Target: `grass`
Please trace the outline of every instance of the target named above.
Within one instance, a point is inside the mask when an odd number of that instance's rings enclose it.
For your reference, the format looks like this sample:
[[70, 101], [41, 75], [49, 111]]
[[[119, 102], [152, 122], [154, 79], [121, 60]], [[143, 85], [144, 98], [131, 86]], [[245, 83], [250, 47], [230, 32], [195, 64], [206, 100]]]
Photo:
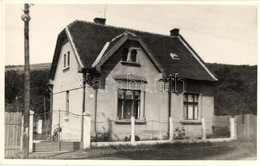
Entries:
[[104, 147], [95, 148], [82, 150], [71, 152], [67, 152], [51, 154], [44, 155], [38, 153], [38, 157], [35, 153], [31, 158], [63, 159], [113, 159], [142, 160], [235, 160], [250, 157], [256, 156], [256, 142], [249, 142], [234, 141], [230, 142], [204, 143], [183, 143], [167, 144], [145, 145], [131, 146], [127, 145]]

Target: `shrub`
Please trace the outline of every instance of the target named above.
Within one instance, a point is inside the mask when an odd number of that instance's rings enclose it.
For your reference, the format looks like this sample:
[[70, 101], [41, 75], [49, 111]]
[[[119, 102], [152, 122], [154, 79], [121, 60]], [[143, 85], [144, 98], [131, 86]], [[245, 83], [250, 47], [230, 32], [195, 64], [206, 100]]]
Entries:
[[[127, 135], [124, 139], [124, 141], [131, 141], [131, 136], [127, 137]], [[140, 141], [140, 140], [139, 136], [135, 136], [135, 141]]]
[[166, 135], [163, 135], [163, 140], [168, 140], [169, 138], [169, 133], [168, 131]]
[[112, 141], [111, 136], [109, 133], [96, 133], [96, 135], [95, 136], [91, 136], [91, 141], [94, 142], [108, 142]]
[[215, 126], [212, 126], [213, 135], [216, 136], [220, 136], [229, 137], [230, 136], [230, 132], [228, 128], [229, 127], [224, 126], [226, 127]]
[[176, 140], [185, 140], [190, 138], [186, 135], [186, 131], [184, 127], [182, 126], [183, 127], [178, 127], [175, 129], [175, 133], [173, 134], [173, 138]]

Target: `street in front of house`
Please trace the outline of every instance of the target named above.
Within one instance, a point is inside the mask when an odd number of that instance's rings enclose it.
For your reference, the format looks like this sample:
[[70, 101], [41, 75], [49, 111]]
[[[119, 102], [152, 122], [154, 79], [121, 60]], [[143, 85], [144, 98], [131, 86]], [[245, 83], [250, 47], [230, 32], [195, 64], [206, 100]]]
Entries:
[[254, 141], [247, 142], [237, 141], [231, 141], [233, 142], [203, 143], [186, 143], [164, 144], [133, 146], [112, 146], [104, 148], [94, 148], [90, 149], [80, 150], [69, 152], [36, 152], [31, 154], [29, 158], [36, 159], [60, 159], [79, 160], [83, 159], [92, 160], [92, 159], [97, 160], [256, 160], [257, 153], [256, 152], [256, 142]]

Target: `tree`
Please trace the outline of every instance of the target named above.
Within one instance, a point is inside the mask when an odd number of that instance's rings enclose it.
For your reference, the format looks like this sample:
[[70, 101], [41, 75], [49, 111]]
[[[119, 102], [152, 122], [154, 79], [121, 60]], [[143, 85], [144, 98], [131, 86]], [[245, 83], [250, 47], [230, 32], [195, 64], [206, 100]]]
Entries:
[[[31, 89], [30, 93], [31, 97], [31, 107], [30, 109], [34, 111], [35, 115], [44, 113], [44, 101], [45, 99], [45, 104], [46, 112], [50, 111], [49, 110], [50, 104], [49, 97], [50, 99], [48, 88], [49, 70], [34, 70], [36, 71], [31, 71], [31, 84], [30, 82]], [[11, 112], [11, 111], [15, 112], [17, 111], [19, 112], [23, 110], [23, 105], [24, 105], [23, 101], [24, 91], [24, 79], [23, 74], [18, 72], [19, 71], [10, 70], [12, 71], [6, 71], [5, 74], [5, 111]]]
[[5, 74], [5, 102], [8, 103], [13, 103], [14, 101], [19, 99], [23, 97], [23, 75], [17, 73], [16, 71], [12, 70], [11, 71], [7, 71]]

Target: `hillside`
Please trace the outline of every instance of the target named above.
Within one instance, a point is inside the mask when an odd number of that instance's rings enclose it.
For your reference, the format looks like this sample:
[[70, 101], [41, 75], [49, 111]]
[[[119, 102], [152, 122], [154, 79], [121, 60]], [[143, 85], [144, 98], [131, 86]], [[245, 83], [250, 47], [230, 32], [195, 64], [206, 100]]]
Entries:
[[[36, 64], [30, 64], [30, 69], [31, 71], [44, 70], [50, 70], [51, 66], [51, 63], [40, 63]], [[23, 72], [24, 70], [24, 65], [8, 65], [6, 66], [5, 67], [5, 71], [9, 71], [12, 70], [20, 72]]]
[[257, 66], [239, 65], [212, 64], [207, 64], [208, 68], [213, 72], [219, 80], [216, 85], [215, 102], [215, 115], [232, 115], [244, 113], [248, 113], [257, 114]]

